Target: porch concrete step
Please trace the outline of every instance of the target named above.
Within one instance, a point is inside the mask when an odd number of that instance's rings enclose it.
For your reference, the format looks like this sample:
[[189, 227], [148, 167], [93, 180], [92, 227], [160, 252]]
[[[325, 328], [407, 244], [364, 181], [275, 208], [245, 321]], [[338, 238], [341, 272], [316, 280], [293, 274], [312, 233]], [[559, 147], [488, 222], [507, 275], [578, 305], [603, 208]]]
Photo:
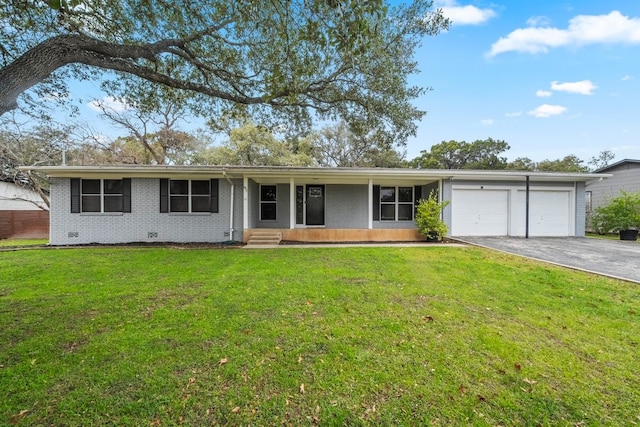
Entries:
[[279, 245], [282, 239], [282, 233], [274, 231], [265, 231], [262, 230], [258, 231], [253, 231], [252, 235], [248, 241], [247, 240], [247, 245], [259, 245], [263, 246], [268, 245]]

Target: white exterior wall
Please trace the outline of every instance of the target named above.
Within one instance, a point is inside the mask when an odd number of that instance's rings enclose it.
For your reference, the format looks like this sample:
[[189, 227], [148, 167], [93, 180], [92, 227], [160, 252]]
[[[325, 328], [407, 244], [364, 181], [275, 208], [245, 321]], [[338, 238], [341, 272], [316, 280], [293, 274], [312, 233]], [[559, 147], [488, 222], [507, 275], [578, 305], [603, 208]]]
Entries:
[[48, 208], [38, 193], [34, 191], [9, 182], [0, 181], [0, 210], [35, 210], [48, 209]]
[[235, 187], [234, 210], [234, 234], [230, 236], [230, 194], [231, 186], [226, 179], [219, 179], [219, 213], [199, 213], [183, 214], [159, 212], [159, 179], [131, 179], [131, 213], [108, 213], [104, 214], [70, 213], [71, 200], [70, 193], [70, 180], [66, 178], [53, 178], [52, 182], [51, 195], [51, 228], [50, 245], [65, 245], [99, 243], [160, 242], [221, 242], [231, 240], [242, 240], [242, 180], [233, 180]]

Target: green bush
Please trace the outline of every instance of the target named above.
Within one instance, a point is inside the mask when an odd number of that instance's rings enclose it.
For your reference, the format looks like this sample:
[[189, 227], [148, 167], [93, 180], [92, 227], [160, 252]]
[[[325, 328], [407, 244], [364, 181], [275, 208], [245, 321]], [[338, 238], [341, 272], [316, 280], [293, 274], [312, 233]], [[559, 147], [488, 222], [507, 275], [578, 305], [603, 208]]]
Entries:
[[447, 225], [441, 220], [442, 210], [451, 202], [447, 200], [439, 202], [435, 192], [433, 190], [427, 199], [421, 199], [418, 204], [415, 219], [416, 225], [420, 233], [426, 237], [446, 236], [448, 229]]
[[640, 192], [633, 193], [622, 191], [621, 195], [611, 200], [607, 205], [596, 208], [591, 220], [593, 229], [602, 234], [612, 232], [617, 232], [623, 230], [640, 229]]

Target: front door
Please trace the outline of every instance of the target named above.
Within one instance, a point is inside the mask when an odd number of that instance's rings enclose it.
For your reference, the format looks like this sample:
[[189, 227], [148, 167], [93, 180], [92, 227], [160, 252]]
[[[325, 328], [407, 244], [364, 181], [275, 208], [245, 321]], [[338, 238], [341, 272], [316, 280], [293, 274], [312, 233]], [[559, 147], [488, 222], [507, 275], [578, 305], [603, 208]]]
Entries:
[[306, 190], [306, 225], [325, 225], [324, 210], [324, 185], [307, 185]]

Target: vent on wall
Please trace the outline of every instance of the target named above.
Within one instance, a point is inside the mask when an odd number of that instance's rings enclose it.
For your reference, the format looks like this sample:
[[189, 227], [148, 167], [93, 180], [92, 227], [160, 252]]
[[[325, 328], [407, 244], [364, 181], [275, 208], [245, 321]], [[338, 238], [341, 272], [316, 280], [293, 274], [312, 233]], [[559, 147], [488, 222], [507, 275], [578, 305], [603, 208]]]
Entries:
[[149, 239], [156, 238], [158, 237], [158, 233], [156, 232], [148, 232], [148, 237]]
[[68, 237], [71, 238], [75, 238], [79, 237], [79, 232], [75, 231], [76, 232], [68, 232]]

